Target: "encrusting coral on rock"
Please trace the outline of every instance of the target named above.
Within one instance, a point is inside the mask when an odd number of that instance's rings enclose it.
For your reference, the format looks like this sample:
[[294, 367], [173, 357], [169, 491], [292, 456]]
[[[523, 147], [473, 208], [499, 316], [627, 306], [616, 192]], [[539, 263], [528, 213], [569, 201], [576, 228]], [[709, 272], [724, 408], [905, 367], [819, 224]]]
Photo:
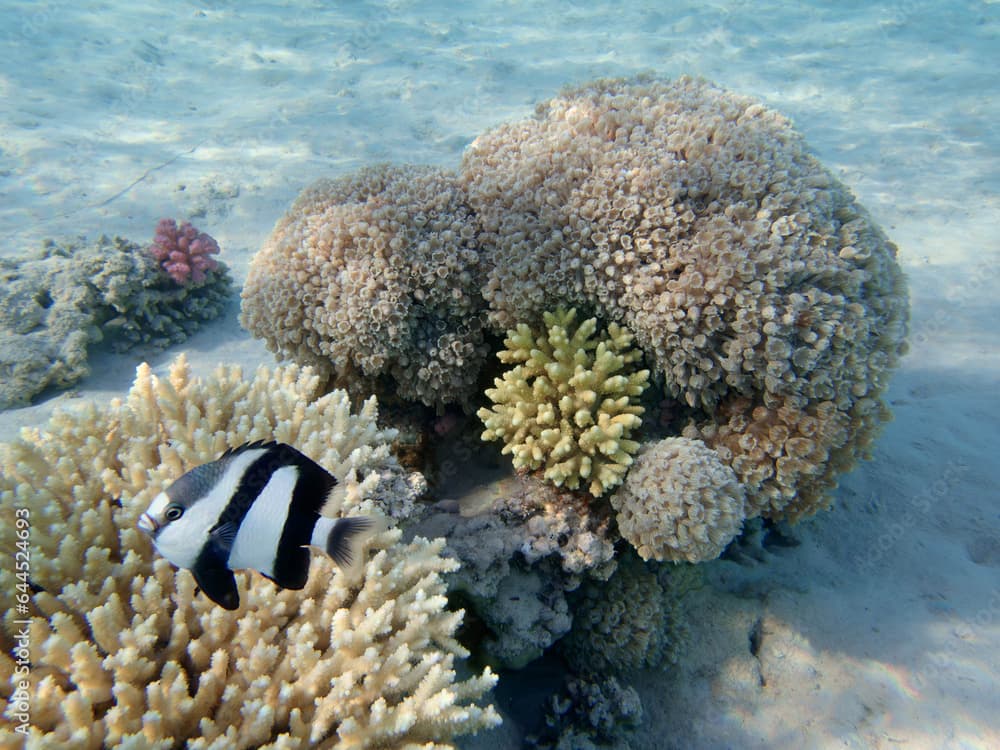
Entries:
[[683, 612], [682, 599], [694, 585], [693, 574], [683, 567], [647, 564], [628, 553], [622, 556], [614, 573], [607, 582], [587, 582], [573, 598], [573, 629], [560, 643], [561, 650], [573, 668], [582, 673], [613, 673], [624, 674], [639, 669], [660, 667], [663, 663], [676, 661], [687, 637], [687, 625]]
[[489, 509], [475, 515], [430, 511], [412, 528], [419, 534], [446, 538], [446, 552], [460, 561], [462, 566], [449, 576], [449, 589], [467, 601], [488, 630], [482, 639], [481, 651], [490, 664], [518, 670], [541, 655], [571, 629], [571, 620], [565, 592], [577, 589], [583, 579], [606, 579], [615, 569], [611, 510], [586, 501], [531, 475], [506, 478], [483, 489], [497, 494]]
[[101, 341], [120, 352], [142, 343], [161, 348], [181, 342], [202, 325], [222, 314], [232, 289], [227, 267], [220, 261], [199, 281], [178, 285], [141, 246], [122, 238], [102, 236], [92, 243], [81, 239], [61, 244], [49, 241], [38, 253], [19, 258], [0, 258], [0, 409], [24, 405], [48, 386], [68, 387], [89, 373], [88, 348]]
[[733, 470], [721, 462], [717, 453], [700, 441], [680, 437], [668, 438], [642, 448], [624, 482], [609, 499], [616, 511], [619, 531], [645, 560], [701, 562], [717, 558], [741, 529], [745, 515], [745, 493]]
[[[16, 666], [10, 655], [20, 619], [31, 619], [31, 746], [167, 748], [451, 748], [451, 737], [497, 724], [494, 708], [475, 704], [496, 682], [491, 672], [458, 680], [454, 661], [467, 653], [454, 637], [463, 613], [447, 611], [443, 577], [458, 564], [441, 554], [443, 540], [401, 542], [399, 530], [384, 531], [372, 543], [361, 583], [347, 581], [328, 558], [316, 555], [304, 590], [282, 590], [255, 573], [237, 573], [242, 605], [229, 613], [196, 592], [192, 576], [155, 555], [147, 538], [134, 526], [139, 513], [163, 487], [192, 466], [217, 457], [224, 449], [257, 439], [275, 439], [293, 445], [342, 479], [343, 492], [331, 497], [323, 513], [339, 515], [373, 511], [375, 488], [401, 471], [388, 452], [391, 433], [377, 428], [374, 398], [354, 415], [342, 390], [320, 396], [318, 375], [297, 366], [260, 370], [248, 380], [238, 368], [221, 368], [210, 379], [194, 379], [182, 358], [160, 379], [144, 364], [124, 402], [57, 412], [43, 429], [26, 429], [18, 440], [0, 445], [0, 502], [6, 513], [23, 508], [30, 518], [31, 565], [27, 614], [14, 614], [18, 582], [10, 566], [1, 570], [3, 617], [0, 633], [0, 696], [11, 697]], [[13, 522], [0, 525], [0, 550], [12, 559], [16, 540]], [[14, 739], [10, 707], [0, 723], [0, 742]]]
[[433, 406], [467, 401], [473, 396], [479, 370], [486, 358], [480, 289], [483, 275], [471, 212], [454, 174], [426, 167], [383, 166], [367, 168], [352, 176], [316, 182], [299, 196], [253, 261], [243, 293], [242, 325], [264, 340], [272, 351], [318, 368], [325, 375], [333, 375], [353, 392], [379, 393], [378, 378], [386, 378], [400, 397]]
[[640, 426], [643, 407], [637, 403], [648, 383], [649, 371], [635, 368], [642, 352], [631, 348], [632, 333], [613, 322], [597, 336], [597, 319], [591, 318], [576, 324], [576, 309], [561, 309], [543, 314], [546, 332], [539, 334], [523, 323], [508, 332], [504, 348], [497, 355], [501, 362], [514, 365], [485, 392], [494, 405], [477, 412], [485, 427], [483, 440], [503, 440], [503, 454], [511, 454], [517, 471], [542, 470], [543, 476], [555, 484], [573, 489], [584, 486], [597, 497], [621, 482], [639, 445], [630, 435]]

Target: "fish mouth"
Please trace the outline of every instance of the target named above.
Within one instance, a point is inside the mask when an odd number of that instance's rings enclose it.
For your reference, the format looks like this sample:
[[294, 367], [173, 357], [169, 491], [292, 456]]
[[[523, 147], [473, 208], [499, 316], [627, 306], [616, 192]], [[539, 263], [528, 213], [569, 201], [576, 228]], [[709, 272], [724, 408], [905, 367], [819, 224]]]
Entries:
[[139, 518], [137, 524], [139, 529], [148, 534], [153, 535], [159, 529], [159, 525], [155, 519], [147, 513], [143, 513]]

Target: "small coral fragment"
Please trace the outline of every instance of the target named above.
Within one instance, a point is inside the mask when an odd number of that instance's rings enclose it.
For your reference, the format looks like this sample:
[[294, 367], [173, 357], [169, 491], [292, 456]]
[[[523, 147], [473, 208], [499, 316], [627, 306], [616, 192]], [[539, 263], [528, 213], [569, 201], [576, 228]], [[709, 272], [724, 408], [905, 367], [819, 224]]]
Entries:
[[204, 282], [207, 273], [216, 269], [219, 263], [210, 256], [219, 253], [220, 249], [215, 239], [206, 233], [200, 231], [188, 222], [183, 222], [179, 227], [174, 219], [163, 218], [159, 221], [153, 242], [147, 250], [165, 272], [179, 285]]
[[718, 454], [700, 441], [673, 436], [646, 447], [638, 456], [624, 483], [611, 497], [611, 504], [618, 512], [618, 524], [621, 535], [632, 544], [643, 559], [697, 562], [714, 559], [739, 532], [745, 516], [744, 490], [733, 470], [721, 461]]
[[491, 409], [481, 408], [477, 414], [486, 426], [482, 440], [503, 440], [505, 454], [512, 454], [514, 467], [521, 472], [542, 469], [544, 477], [557, 485], [572, 488], [586, 486], [595, 497], [620, 483], [639, 444], [629, 437], [640, 426], [643, 409], [637, 402], [648, 384], [649, 371], [634, 368], [642, 353], [632, 347], [632, 333], [614, 322], [598, 335], [596, 317], [576, 324], [576, 309], [561, 309], [544, 314], [546, 332], [538, 335], [524, 322], [506, 334], [505, 348], [497, 354], [502, 362], [515, 365], [485, 393], [495, 405]]

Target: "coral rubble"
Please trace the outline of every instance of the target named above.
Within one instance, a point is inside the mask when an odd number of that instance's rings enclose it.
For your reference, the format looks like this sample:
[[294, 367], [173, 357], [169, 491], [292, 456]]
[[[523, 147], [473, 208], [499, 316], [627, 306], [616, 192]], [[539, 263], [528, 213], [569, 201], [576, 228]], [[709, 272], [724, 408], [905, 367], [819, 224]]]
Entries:
[[[242, 606], [230, 614], [196, 593], [193, 578], [155, 555], [148, 539], [134, 527], [138, 515], [156, 493], [185, 470], [243, 442], [270, 437], [294, 445], [341, 478], [342, 492], [331, 497], [323, 511], [335, 516], [373, 509], [372, 492], [385, 479], [402, 473], [388, 451], [392, 434], [377, 427], [374, 399], [353, 415], [346, 392], [337, 391], [320, 396], [318, 375], [296, 366], [260, 371], [250, 380], [237, 368], [222, 368], [204, 381], [193, 378], [182, 358], [160, 379], [143, 364], [125, 402], [57, 412], [43, 429], [27, 429], [17, 440], [0, 445], [0, 503], [7, 513], [21, 508], [30, 519], [31, 568], [26, 613], [15, 615], [16, 578], [10, 566], [1, 570], [3, 617], [0, 627], [0, 695], [9, 699], [15, 686], [15, 663], [10, 655], [19, 620], [30, 620], [32, 700], [29, 745], [55, 747], [328, 748], [451, 748], [450, 738], [498, 723], [493, 707], [476, 705], [496, 681], [490, 670], [459, 680], [454, 663], [468, 653], [454, 638], [463, 613], [447, 611], [443, 577], [458, 564], [441, 554], [443, 542], [418, 539], [402, 544], [399, 530], [384, 531], [372, 544], [361, 584], [349, 582], [324, 556], [314, 556], [308, 583], [302, 591], [281, 590], [255, 572], [238, 573]], [[17, 539], [13, 523], [0, 525], [0, 550], [12, 558]], [[14, 740], [10, 707], [0, 723], [0, 744]]]

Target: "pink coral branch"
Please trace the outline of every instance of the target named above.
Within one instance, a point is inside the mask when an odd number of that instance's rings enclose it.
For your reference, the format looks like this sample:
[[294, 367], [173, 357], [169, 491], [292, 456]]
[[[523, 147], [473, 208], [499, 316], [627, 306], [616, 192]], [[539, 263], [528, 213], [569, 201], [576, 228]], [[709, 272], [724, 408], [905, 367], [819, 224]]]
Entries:
[[158, 261], [162, 269], [179, 285], [203, 282], [207, 273], [215, 269], [218, 264], [211, 256], [219, 253], [220, 249], [216, 240], [209, 235], [201, 232], [187, 221], [178, 226], [174, 219], [163, 218], [158, 222], [154, 239], [148, 250], [151, 256]]

